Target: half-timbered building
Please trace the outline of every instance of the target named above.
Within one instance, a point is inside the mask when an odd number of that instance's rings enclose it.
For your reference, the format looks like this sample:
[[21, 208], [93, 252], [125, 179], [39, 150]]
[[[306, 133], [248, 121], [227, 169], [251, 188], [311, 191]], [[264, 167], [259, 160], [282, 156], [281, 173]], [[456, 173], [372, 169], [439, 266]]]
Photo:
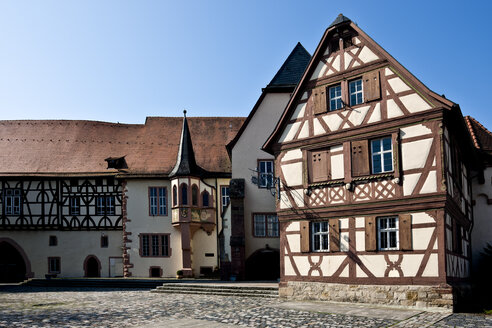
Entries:
[[475, 155], [471, 150], [471, 141], [458, 105], [430, 90], [348, 18], [340, 15], [326, 30], [304, 74], [275, 129], [265, 144], [263, 149], [275, 155], [275, 170], [282, 183], [277, 209], [280, 225], [281, 277], [280, 294], [286, 297], [379, 303], [419, 307], [450, 307], [466, 286], [470, 270], [470, 235], [472, 218], [470, 178], [469, 172]]
[[85, 121], [0, 121], [0, 251], [0, 280], [5, 281], [16, 281], [31, 277], [57, 276], [62, 277], [131, 277], [167, 277], [176, 275], [177, 270], [182, 270], [184, 276], [198, 276], [210, 273], [218, 266], [217, 227], [219, 223], [221, 198], [217, 196], [221, 186], [229, 184], [231, 165], [224, 145], [233, 138], [244, 119], [221, 117], [193, 118], [149, 117], [144, 124], [121, 124]]

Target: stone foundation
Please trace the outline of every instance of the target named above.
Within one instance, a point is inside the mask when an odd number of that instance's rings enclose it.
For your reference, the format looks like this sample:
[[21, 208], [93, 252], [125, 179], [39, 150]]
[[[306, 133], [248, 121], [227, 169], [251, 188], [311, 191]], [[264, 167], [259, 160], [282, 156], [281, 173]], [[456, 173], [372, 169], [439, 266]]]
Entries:
[[428, 286], [412, 285], [353, 285], [313, 282], [304, 282], [290, 281], [280, 283], [279, 290], [279, 296], [283, 298], [299, 300], [311, 300], [341, 302], [349, 302], [388, 305], [392, 306], [405, 307], [426, 310], [453, 311], [453, 287], [449, 285]]

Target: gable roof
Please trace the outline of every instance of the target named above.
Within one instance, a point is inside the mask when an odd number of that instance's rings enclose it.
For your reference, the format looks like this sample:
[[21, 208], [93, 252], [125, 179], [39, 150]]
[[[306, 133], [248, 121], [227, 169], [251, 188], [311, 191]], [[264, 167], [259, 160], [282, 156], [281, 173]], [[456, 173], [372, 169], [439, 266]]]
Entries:
[[227, 145], [227, 150], [230, 157], [232, 149], [239, 139], [262, 102], [266, 94], [270, 92], [280, 92], [291, 93], [299, 82], [311, 58], [311, 56], [299, 41], [298, 42], [266, 88], [263, 89], [261, 95], [248, 116], [236, 135]]
[[308, 52], [299, 41], [290, 54], [276, 74], [266, 88], [277, 87], [295, 87], [300, 80], [312, 56]]
[[492, 133], [487, 129], [479, 122], [471, 116], [466, 116], [465, 121], [469, 132], [472, 138], [475, 148], [482, 151], [487, 153], [492, 154]]
[[262, 149], [272, 154], [272, 147], [278, 138], [285, 121], [289, 118], [292, 112], [295, 108], [294, 104], [299, 98], [304, 87], [309, 81], [309, 77], [313, 72], [326, 47], [330, 35], [344, 26], [348, 26], [357, 32], [361, 36], [366, 39], [377, 51], [381, 53], [390, 64], [405, 75], [413, 84], [426, 92], [431, 97], [450, 109], [457, 108], [457, 104], [432, 91], [419, 80], [368, 35], [348, 18], [340, 14], [331, 25], [327, 28], [312, 57], [299, 83], [296, 87], [291, 98], [275, 128], [268, 139], [264, 144]]
[[[124, 157], [129, 168], [119, 173], [129, 175], [168, 175], [176, 163], [183, 119], [179, 117], [147, 117], [145, 124], [124, 124], [94, 121], [64, 120], [34, 120], [0, 121], [0, 175], [44, 175], [48, 176], [61, 175], [82, 175], [115, 174], [119, 172], [115, 169], [107, 169], [106, 157]], [[244, 119], [240, 117], [188, 117], [190, 135], [193, 141], [194, 153], [197, 165], [210, 172], [230, 174], [231, 164], [224, 145], [236, 134]]]

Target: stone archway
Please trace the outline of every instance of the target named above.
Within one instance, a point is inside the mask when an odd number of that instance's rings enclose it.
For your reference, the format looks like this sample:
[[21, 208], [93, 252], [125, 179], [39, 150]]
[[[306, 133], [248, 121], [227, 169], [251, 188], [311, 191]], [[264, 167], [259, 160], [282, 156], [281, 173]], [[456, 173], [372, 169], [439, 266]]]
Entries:
[[101, 277], [101, 264], [98, 258], [94, 255], [88, 255], [84, 261], [84, 267], [85, 277]]
[[280, 276], [280, 253], [278, 249], [274, 249], [267, 247], [256, 251], [250, 255], [245, 264], [246, 276], [246, 280], [277, 280]]
[[13, 240], [9, 238], [0, 238], [0, 282], [19, 282], [34, 276], [31, 270], [31, 264], [22, 248]]

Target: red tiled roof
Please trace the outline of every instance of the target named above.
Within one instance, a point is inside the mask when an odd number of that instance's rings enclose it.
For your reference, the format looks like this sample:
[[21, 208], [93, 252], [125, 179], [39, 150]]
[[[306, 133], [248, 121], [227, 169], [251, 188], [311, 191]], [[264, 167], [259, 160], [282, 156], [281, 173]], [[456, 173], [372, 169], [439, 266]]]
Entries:
[[[49, 174], [94, 174], [118, 172], [114, 169], [107, 169], [106, 158], [125, 156], [129, 174], [168, 174], [175, 165], [183, 118], [179, 117], [148, 117], [145, 124], [123, 124], [93, 121], [43, 120], [0, 121], [0, 175]], [[235, 117], [190, 117], [188, 120], [197, 164], [208, 171], [226, 173], [231, 173], [231, 165], [225, 146], [236, 134], [245, 118]]]
[[492, 152], [492, 133], [486, 129], [483, 125], [471, 116], [466, 116], [465, 119], [466, 124], [472, 138], [475, 147], [483, 151], [490, 153]]

